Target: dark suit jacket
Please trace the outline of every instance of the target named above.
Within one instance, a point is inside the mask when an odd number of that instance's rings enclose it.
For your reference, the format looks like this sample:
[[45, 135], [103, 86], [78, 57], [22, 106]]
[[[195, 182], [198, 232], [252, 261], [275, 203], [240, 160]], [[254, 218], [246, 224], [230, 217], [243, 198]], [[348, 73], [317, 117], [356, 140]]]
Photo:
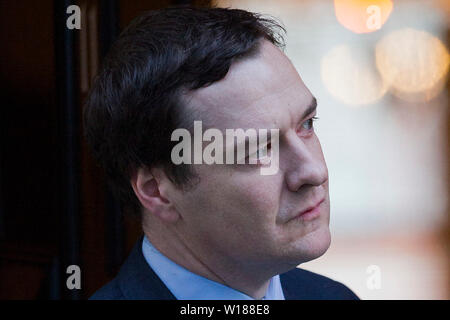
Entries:
[[[142, 252], [142, 238], [134, 247], [131, 253], [121, 268], [117, 276], [110, 282], [97, 291], [90, 299], [93, 300], [169, 300], [176, 299], [169, 290], [151, 268], [145, 259]], [[317, 299], [337, 299], [354, 300], [358, 298], [351, 290], [344, 285], [328, 278], [302, 269], [296, 268], [280, 275], [280, 279], [284, 295], [286, 300]]]

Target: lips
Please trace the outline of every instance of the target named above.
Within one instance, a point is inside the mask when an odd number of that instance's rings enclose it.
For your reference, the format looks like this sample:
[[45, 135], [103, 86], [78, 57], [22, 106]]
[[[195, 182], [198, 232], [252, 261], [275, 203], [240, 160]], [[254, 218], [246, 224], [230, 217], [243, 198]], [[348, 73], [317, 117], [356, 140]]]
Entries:
[[319, 216], [320, 214], [320, 206], [325, 200], [325, 198], [323, 198], [315, 204], [311, 206], [310, 206], [295, 216], [295, 218], [301, 218], [301, 219], [306, 221], [311, 220]]

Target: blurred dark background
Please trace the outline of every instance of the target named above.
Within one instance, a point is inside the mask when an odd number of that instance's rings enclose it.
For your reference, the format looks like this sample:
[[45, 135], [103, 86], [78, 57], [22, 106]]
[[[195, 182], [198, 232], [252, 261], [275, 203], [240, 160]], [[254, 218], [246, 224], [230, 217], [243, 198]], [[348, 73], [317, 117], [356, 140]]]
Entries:
[[[82, 103], [104, 55], [122, 28], [143, 11], [178, 5], [209, 6], [209, 1], [154, 0], [150, 1], [97, 0], [71, 1], [58, 0], [28, 1], [0, 1], [1, 81], [3, 101], [0, 113], [0, 299], [85, 299], [114, 275], [141, 232], [139, 224], [131, 218], [123, 218], [103, 181], [102, 172], [91, 158], [81, 134], [81, 117]], [[81, 289], [67, 290], [66, 285], [66, 267], [73, 264], [81, 266]], [[66, 10], [69, 5], [78, 5], [81, 10], [81, 29], [68, 30], [65, 25], [69, 15]]]

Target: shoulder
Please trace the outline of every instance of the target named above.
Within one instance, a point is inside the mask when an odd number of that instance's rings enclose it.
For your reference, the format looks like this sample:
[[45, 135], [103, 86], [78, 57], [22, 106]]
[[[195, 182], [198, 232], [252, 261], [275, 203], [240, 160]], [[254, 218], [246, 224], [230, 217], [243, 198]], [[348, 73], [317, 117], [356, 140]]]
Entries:
[[90, 300], [121, 300], [125, 299], [125, 298], [119, 286], [116, 278], [111, 281], [96, 291], [89, 299]]
[[114, 279], [102, 287], [90, 297], [90, 300], [171, 300], [176, 298], [174, 296], [148, 264], [142, 252], [142, 238], [140, 238], [125, 261]]
[[318, 300], [359, 300], [358, 296], [353, 291], [343, 284], [322, 275], [299, 268], [296, 268], [280, 275], [281, 282], [286, 299], [301, 300], [299, 299]]

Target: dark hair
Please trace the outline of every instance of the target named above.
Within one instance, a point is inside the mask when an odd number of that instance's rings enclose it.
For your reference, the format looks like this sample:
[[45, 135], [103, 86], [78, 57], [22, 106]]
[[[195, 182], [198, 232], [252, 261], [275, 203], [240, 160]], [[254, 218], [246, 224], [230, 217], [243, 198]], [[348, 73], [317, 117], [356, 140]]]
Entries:
[[133, 171], [140, 167], [148, 167], [161, 166], [172, 180], [179, 186], [186, 185], [193, 175], [188, 166], [173, 164], [170, 157], [172, 147], [171, 134], [174, 129], [182, 127], [187, 117], [183, 111], [182, 97], [184, 92], [207, 86], [224, 78], [233, 62], [255, 53], [258, 49], [259, 40], [265, 39], [280, 47], [284, 47], [283, 36], [284, 28], [273, 19], [242, 10], [221, 8], [203, 8], [179, 7], [147, 12], [133, 20], [113, 45], [103, 63], [102, 69], [97, 76], [89, 94], [84, 111], [84, 124], [86, 137], [95, 157], [105, 170], [106, 176], [123, 210], [138, 214], [141, 206], [131, 187], [130, 178]]

